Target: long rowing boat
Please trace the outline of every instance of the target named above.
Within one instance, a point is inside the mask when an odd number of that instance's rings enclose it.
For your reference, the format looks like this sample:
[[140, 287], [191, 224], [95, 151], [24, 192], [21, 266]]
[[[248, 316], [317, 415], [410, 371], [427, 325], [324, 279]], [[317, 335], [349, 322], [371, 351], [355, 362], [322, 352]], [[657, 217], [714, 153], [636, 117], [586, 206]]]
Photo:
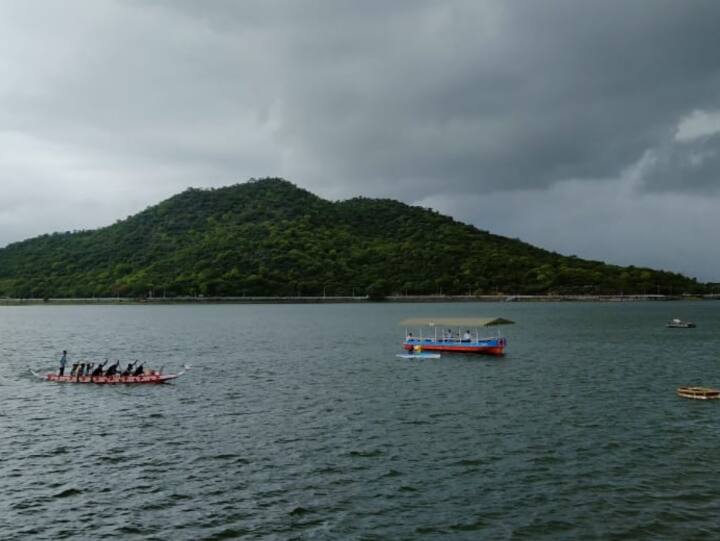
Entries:
[[31, 370], [34, 376], [47, 381], [66, 383], [95, 384], [162, 384], [178, 378], [184, 374], [189, 367], [185, 366], [185, 369], [177, 374], [163, 374], [155, 371], [151, 371], [146, 374], [135, 376], [124, 376], [120, 375], [108, 376], [90, 376], [66, 375], [60, 376], [54, 373], [41, 374]]

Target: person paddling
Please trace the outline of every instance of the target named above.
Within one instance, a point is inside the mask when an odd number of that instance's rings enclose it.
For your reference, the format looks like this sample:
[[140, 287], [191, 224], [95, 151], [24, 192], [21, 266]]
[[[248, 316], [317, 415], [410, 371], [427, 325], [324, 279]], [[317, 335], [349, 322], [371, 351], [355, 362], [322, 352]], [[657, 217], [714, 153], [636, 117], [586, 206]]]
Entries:
[[129, 362], [125, 370], [121, 373], [121, 376], [126, 377], [131, 375], [133, 371], [133, 366], [136, 362]]
[[98, 366], [92, 371], [91, 376], [91, 380], [92, 382], [92, 378], [98, 376], [102, 376], [103, 374], [103, 369], [105, 365], [108, 361], [106, 359], [102, 364], [98, 364]]
[[118, 359], [115, 363], [108, 368], [105, 374], [106, 377], [111, 377], [116, 375], [117, 373], [120, 361]]

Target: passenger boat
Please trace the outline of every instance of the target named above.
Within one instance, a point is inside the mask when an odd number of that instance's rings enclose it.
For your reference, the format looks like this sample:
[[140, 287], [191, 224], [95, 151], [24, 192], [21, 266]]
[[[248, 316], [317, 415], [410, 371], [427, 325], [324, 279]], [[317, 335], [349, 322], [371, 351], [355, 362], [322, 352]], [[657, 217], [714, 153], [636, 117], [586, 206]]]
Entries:
[[56, 373], [40, 374], [34, 371], [30, 371], [38, 378], [48, 381], [67, 383], [92, 384], [162, 384], [178, 378], [184, 374], [188, 368], [186, 365], [185, 369], [177, 374], [163, 374], [160, 372], [152, 370], [142, 375], [134, 376], [124, 376], [120, 375], [108, 376], [90, 376], [66, 375], [60, 376]]
[[674, 318], [666, 323], [666, 327], [671, 328], [695, 328], [696, 326], [694, 322], [688, 321], [684, 321], [678, 318]]
[[677, 390], [677, 394], [681, 397], [699, 400], [709, 400], [720, 399], [720, 390], [711, 388], [701, 387], [679, 387]]
[[499, 334], [493, 337], [481, 336], [479, 329], [486, 327], [515, 323], [509, 320], [501, 318], [415, 318], [402, 321], [401, 325], [405, 326], [405, 339], [403, 343], [404, 349], [410, 350], [419, 345], [423, 351], [440, 351], [464, 353], [477, 353], [495, 355], [502, 355], [507, 344], [507, 340]]

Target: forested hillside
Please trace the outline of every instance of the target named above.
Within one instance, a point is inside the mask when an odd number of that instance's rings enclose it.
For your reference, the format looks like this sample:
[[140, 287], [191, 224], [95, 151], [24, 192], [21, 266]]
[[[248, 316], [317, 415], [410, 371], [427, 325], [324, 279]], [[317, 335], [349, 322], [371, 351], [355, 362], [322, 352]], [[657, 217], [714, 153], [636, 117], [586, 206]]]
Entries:
[[338, 202], [326, 201], [281, 179], [263, 179], [218, 189], [190, 189], [117, 224], [97, 230], [51, 234], [13, 244], [0, 251], [0, 296], [21, 297], [165, 296], [342, 295], [428, 294], [507, 293], [661, 293], [701, 292], [704, 286], [682, 275], [642, 268], [614, 266], [556, 254], [516, 240], [490, 234], [427, 209], [412, 207], [392, 200], [359, 198]]

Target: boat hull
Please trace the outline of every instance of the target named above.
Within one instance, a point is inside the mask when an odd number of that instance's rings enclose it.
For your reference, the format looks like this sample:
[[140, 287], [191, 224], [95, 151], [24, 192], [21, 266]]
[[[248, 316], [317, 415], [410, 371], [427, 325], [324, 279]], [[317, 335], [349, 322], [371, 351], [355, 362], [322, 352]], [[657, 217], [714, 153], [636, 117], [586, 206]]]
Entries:
[[701, 387], [681, 387], [677, 389], [677, 393], [680, 397], [698, 400], [716, 400], [720, 399], [720, 390], [711, 388]]
[[60, 376], [55, 373], [49, 373], [41, 377], [45, 380], [64, 383], [93, 384], [162, 384], [177, 378], [180, 375], [166, 374], [152, 374], [137, 376], [98, 376], [94, 377], [88, 376], [74, 376], [68, 375]]
[[503, 338], [489, 339], [474, 342], [450, 341], [437, 341], [429, 339], [405, 341], [403, 345], [404, 349], [410, 350], [418, 346], [422, 347], [422, 351], [437, 351], [463, 353], [474, 353], [499, 356], [504, 354], [504, 349], [507, 341]]

